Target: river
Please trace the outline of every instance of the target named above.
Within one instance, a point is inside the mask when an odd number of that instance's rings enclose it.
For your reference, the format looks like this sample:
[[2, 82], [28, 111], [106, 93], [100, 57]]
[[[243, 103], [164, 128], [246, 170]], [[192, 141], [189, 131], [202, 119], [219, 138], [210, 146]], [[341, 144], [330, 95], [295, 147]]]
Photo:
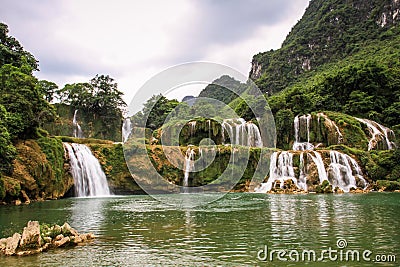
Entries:
[[[0, 257], [0, 266], [257, 266], [339, 266], [375, 266], [377, 260], [385, 259], [393, 262], [381, 263], [380, 266], [398, 266], [400, 261], [400, 193], [338, 194], [275, 195], [267, 194], [230, 193], [219, 200], [204, 206], [187, 209], [183, 209], [165, 204], [148, 196], [116, 196], [105, 198], [73, 198], [33, 203], [25, 206], [0, 206], [0, 237], [10, 236], [16, 231], [21, 232], [28, 220], [37, 220], [41, 222], [63, 224], [65, 221], [80, 232], [92, 232], [98, 237], [93, 243], [72, 248], [52, 250], [38, 255], [23, 257]], [[198, 198], [203, 196], [186, 195], [168, 195], [167, 198]], [[323, 260], [319, 259], [324, 250], [330, 251], [323, 254]], [[316, 252], [314, 260], [310, 251]], [[281, 250], [279, 258], [276, 250]]]

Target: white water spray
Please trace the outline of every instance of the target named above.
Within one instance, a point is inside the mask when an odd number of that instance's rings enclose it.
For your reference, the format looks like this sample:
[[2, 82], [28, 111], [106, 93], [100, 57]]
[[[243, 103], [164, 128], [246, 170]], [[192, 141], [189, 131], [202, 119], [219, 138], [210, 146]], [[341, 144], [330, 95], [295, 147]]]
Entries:
[[71, 171], [74, 180], [75, 196], [80, 197], [106, 196], [110, 195], [110, 192], [106, 178], [106, 176], [103, 171], [97, 158], [93, 155], [91, 151], [86, 145], [73, 143], [72, 144], [64, 143], [64, 147], [67, 149], [70, 161]]

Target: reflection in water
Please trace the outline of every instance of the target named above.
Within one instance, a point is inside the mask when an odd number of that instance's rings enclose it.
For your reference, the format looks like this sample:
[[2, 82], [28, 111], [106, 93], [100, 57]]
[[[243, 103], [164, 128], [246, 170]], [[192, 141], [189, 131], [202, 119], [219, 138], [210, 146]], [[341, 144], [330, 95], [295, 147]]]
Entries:
[[98, 231], [103, 227], [101, 227], [104, 222], [104, 218], [105, 208], [107, 204], [110, 200], [107, 198], [81, 198], [77, 201], [73, 202], [71, 207], [71, 211], [70, 224], [79, 226], [80, 231], [87, 232], [94, 232], [96, 236], [102, 233]]
[[[18, 225], [17, 231], [25, 224], [29, 217], [46, 222], [56, 220], [58, 224], [67, 221], [80, 232], [94, 232], [98, 237], [93, 244], [66, 250], [50, 251], [39, 256], [22, 258], [1, 258], [3, 266], [103, 266], [217, 266], [246, 266], [265, 265], [256, 258], [256, 252], [266, 244], [272, 249], [294, 249], [298, 248], [319, 250], [330, 246], [335, 248], [338, 237], [346, 238], [350, 249], [369, 249], [377, 253], [392, 253], [400, 255], [400, 234], [396, 224], [399, 220], [400, 194], [286, 195], [242, 194], [227, 194], [223, 199], [201, 207], [181, 209], [164, 204], [147, 196], [114, 197], [101, 199], [72, 199], [48, 202], [18, 207], [0, 207], [0, 234], [11, 225]], [[197, 201], [201, 194], [194, 195], [188, 194], [185, 201]], [[273, 262], [279, 266], [286, 266], [288, 262]], [[180, 201], [181, 196], [172, 195], [164, 197], [176, 198]], [[329, 267], [329, 262], [321, 265]]]

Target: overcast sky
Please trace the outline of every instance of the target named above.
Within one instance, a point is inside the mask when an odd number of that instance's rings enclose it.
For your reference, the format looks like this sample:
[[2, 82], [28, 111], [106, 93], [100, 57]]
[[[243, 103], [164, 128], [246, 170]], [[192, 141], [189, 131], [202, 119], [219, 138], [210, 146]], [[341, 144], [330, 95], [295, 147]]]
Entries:
[[52, 81], [63, 87], [66, 83], [87, 82], [97, 74], [106, 74], [114, 78], [119, 83], [119, 89], [125, 93], [125, 101], [129, 103], [136, 90], [154, 75], [173, 65], [193, 61], [210, 61], [230, 66], [248, 76], [252, 56], [260, 52], [278, 48], [294, 24], [300, 19], [310, 0], [231, 0], [227, 1], [209, 0], [187, 0], [149, 1], [121, 0], [111, 1], [89, 0], [1, 0], [0, 20], [9, 26], [10, 34], [18, 39], [26, 50], [30, 51], [39, 61], [40, 71], [35, 74], [38, 78]]

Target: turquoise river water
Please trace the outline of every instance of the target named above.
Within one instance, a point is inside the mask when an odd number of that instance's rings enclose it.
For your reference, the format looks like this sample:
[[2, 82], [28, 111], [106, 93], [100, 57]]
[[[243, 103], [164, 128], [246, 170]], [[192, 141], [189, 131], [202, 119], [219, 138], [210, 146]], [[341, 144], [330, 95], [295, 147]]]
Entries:
[[[28, 220], [37, 220], [41, 222], [63, 224], [65, 221], [80, 232], [92, 232], [98, 237], [93, 243], [72, 248], [51, 250], [39, 255], [23, 257], [0, 257], [0, 266], [377, 266], [400, 266], [400, 193], [343, 194], [335, 195], [281, 195], [238, 193], [226, 194], [222, 199], [201, 207], [185, 209], [167, 205], [148, 196], [117, 196], [106, 198], [75, 198], [33, 203], [26, 206], [0, 206], [0, 237], [10, 236], [17, 231], [21, 232]], [[200, 194], [165, 195], [166, 198], [188, 198], [191, 202], [204, 196]]]

